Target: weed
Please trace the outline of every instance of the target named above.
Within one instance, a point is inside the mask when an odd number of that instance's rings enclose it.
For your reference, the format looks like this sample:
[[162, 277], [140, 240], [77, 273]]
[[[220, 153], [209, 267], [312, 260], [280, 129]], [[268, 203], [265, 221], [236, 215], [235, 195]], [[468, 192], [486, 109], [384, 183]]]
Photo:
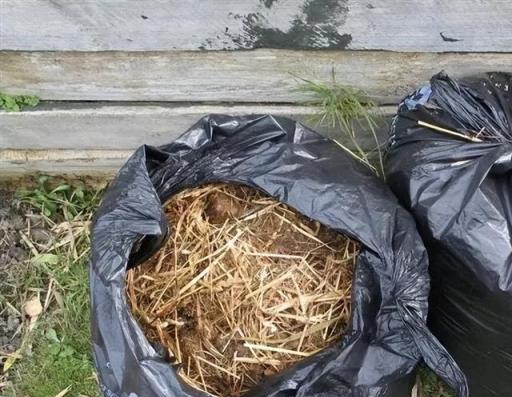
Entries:
[[37, 96], [19, 95], [10, 95], [0, 92], [0, 108], [6, 111], [11, 112], [16, 112], [20, 111], [25, 107], [32, 107], [36, 106], [39, 102], [39, 98]]
[[92, 191], [85, 189], [83, 185], [73, 187], [65, 183], [52, 187], [48, 176], [41, 176], [38, 180], [38, 186], [32, 189], [19, 189], [16, 194], [21, 201], [30, 205], [36, 208], [45, 216], [49, 218], [53, 218], [58, 221], [60, 216], [69, 221], [89, 212], [98, 205], [100, 197], [97, 192]]
[[[349, 139], [355, 150], [354, 152], [338, 142], [337, 143], [354, 156], [366, 164], [378, 174], [384, 177], [383, 157], [375, 130], [378, 124], [377, 106], [369, 98], [363, 91], [359, 90], [339, 84], [336, 80], [335, 74], [333, 69], [332, 76], [332, 80], [328, 83], [315, 81], [299, 78], [302, 84], [296, 89], [311, 98], [305, 103], [318, 109], [318, 113], [312, 118], [312, 121], [323, 126], [328, 126], [332, 128], [339, 127], [342, 131]], [[378, 155], [379, 168], [377, 170], [370, 160], [370, 154], [361, 147], [356, 132], [357, 125], [367, 128], [372, 135], [376, 145], [375, 149]]]
[[455, 397], [455, 394], [451, 390], [436, 374], [426, 367], [421, 367], [418, 374], [418, 380], [417, 384], [419, 391], [418, 395], [421, 397]]
[[53, 294], [55, 298], [54, 305], [39, 322], [29, 339], [33, 350], [28, 354], [22, 352], [23, 356], [16, 368], [17, 379], [14, 381], [21, 392], [32, 397], [41, 397], [54, 396], [63, 390], [69, 387], [69, 395], [84, 395], [92, 397], [99, 395], [90, 352], [90, 343], [87, 266], [85, 258], [77, 262], [71, 261], [67, 255], [61, 254], [57, 263], [47, 263], [43, 266], [39, 265], [38, 276], [32, 276], [31, 290], [43, 289], [48, 294], [48, 287], [53, 279]]
[[88, 278], [88, 255], [90, 250], [89, 231], [89, 223], [93, 212], [99, 203], [102, 190], [92, 190], [81, 184], [56, 183], [48, 177], [41, 177], [34, 189], [18, 189], [17, 195], [21, 201], [39, 213], [38, 217], [52, 233], [52, 240], [44, 243], [27, 240], [33, 254], [27, 265], [10, 271], [8, 279], [12, 286], [6, 299], [10, 301], [24, 302], [31, 297], [38, 296], [44, 307], [44, 311], [31, 331], [26, 331], [25, 340], [20, 351], [20, 357], [12, 368], [15, 391], [24, 396], [37, 397], [55, 396], [67, 389], [66, 396], [82, 396], [97, 397], [99, 393], [91, 356]]

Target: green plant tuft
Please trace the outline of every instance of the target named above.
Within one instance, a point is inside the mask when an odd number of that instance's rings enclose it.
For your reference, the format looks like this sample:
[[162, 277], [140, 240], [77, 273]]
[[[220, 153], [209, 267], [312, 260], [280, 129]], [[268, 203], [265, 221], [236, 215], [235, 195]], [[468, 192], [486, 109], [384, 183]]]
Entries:
[[10, 95], [0, 92], [0, 108], [6, 111], [11, 112], [17, 112], [21, 110], [26, 107], [33, 107], [37, 105], [40, 100], [37, 96], [21, 95]]
[[55, 221], [61, 221], [62, 218], [69, 221], [81, 215], [92, 211], [99, 204], [100, 196], [97, 191], [87, 190], [83, 185], [73, 186], [63, 183], [56, 186], [52, 185], [50, 177], [46, 176], [39, 176], [37, 187], [30, 189], [21, 189], [17, 190], [16, 195], [22, 203], [26, 203], [34, 207], [43, 215], [49, 218], [55, 218]]
[[432, 371], [426, 367], [420, 367], [418, 374], [418, 380], [417, 385], [419, 389], [419, 397], [455, 397], [455, 395], [447, 385]]
[[[338, 142], [337, 143], [354, 156], [366, 164], [382, 177], [384, 176], [383, 158], [375, 129], [378, 124], [378, 107], [364, 92], [338, 83], [333, 69], [331, 82], [326, 83], [300, 78], [301, 84], [296, 90], [305, 94], [309, 99], [304, 103], [319, 110], [310, 120], [319, 125], [334, 128], [339, 127], [344, 134], [348, 137], [355, 150], [351, 150]], [[360, 146], [356, 131], [358, 125], [368, 129], [373, 136], [376, 146], [374, 150], [368, 153]], [[373, 151], [377, 152], [379, 165], [377, 169], [372, 163], [370, 155]]]

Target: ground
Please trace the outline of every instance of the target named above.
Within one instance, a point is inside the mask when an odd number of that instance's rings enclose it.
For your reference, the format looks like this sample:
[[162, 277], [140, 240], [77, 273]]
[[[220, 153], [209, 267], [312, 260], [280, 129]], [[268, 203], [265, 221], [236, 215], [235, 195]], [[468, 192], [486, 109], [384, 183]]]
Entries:
[[[66, 180], [42, 177], [20, 181], [1, 182], [0, 190], [0, 395], [7, 397], [100, 397], [91, 354], [88, 284], [89, 224], [93, 213], [99, 202], [105, 183], [97, 180]], [[421, 370], [416, 397], [450, 397], [451, 395], [430, 371]]]
[[[88, 223], [92, 210], [97, 203], [97, 196], [78, 182], [74, 187], [59, 182], [56, 190], [49, 188], [47, 179], [30, 182], [32, 186], [15, 194], [11, 186], [4, 186], [0, 193], [0, 270], [2, 277], [0, 292], [0, 357], [2, 361], [0, 368], [0, 393], [6, 396], [41, 397], [85, 396], [92, 397], [99, 396], [97, 384], [90, 353], [90, 344], [88, 302]], [[35, 311], [28, 310], [27, 301], [35, 305]]]

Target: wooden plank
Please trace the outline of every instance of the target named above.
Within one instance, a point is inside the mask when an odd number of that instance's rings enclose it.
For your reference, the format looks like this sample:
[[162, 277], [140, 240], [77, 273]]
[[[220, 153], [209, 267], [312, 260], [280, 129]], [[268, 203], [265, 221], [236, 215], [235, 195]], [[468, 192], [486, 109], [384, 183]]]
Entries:
[[14, 150], [4, 149], [0, 151], [0, 179], [27, 174], [32, 174], [39, 172], [47, 174], [62, 175], [110, 175], [115, 174], [133, 152], [119, 150], [115, 151], [103, 150], [91, 150], [87, 151], [67, 150]]
[[[158, 145], [169, 143], [184, 132], [204, 115], [218, 113], [237, 115], [250, 114], [271, 114], [293, 118], [308, 124], [314, 129], [328, 136], [334, 137], [346, 144], [346, 140], [338, 129], [316, 126], [311, 121], [311, 116], [315, 113], [315, 109], [303, 106], [277, 105], [267, 106], [257, 105], [197, 105], [193, 106], [164, 104], [145, 105], [141, 104], [121, 105], [105, 104], [101, 105], [87, 104], [60, 104], [46, 105], [35, 110], [20, 112], [0, 112], [0, 149], [31, 150], [51, 150], [56, 149], [79, 150], [131, 150], [143, 144]], [[396, 108], [384, 107], [378, 111], [382, 116], [380, 124], [379, 135], [384, 140], [387, 135], [389, 116]], [[363, 129], [361, 133], [361, 145], [367, 149], [372, 149], [375, 145], [369, 133]]]
[[512, 47], [512, 3], [508, 0], [496, 0], [489, 2], [478, 0], [425, 1], [367, 0], [220, 0], [213, 1], [183, 0], [119, 0], [99, 2], [95, 0], [3, 0], [0, 9], [0, 26], [1, 48], [6, 50], [49, 51], [92, 51], [115, 50], [123, 51], [158, 50], [221, 50], [265, 48], [382, 50], [428, 52], [462, 51], [469, 52], [490, 52], [509, 51]]
[[492, 54], [480, 53], [468, 54], [400, 53], [376, 51], [312, 51], [257, 50], [230, 52], [128, 52], [0, 52], [0, 90], [5, 92], [35, 94], [46, 100], [105, 101], [174, 101], [273, 102], [292, 102], [306, 99], [303, 93], [296, 91], [299, 81], [297, 77], [326, 81], [331, 80], [334, 69], [338, 83], [356, 87], [365, 91], [380, 103], [395, 103], [419, 84], [427, 82], [432, 75], [443, 69], [454, 77], [492, 70], [512, 71], [512, 54]]

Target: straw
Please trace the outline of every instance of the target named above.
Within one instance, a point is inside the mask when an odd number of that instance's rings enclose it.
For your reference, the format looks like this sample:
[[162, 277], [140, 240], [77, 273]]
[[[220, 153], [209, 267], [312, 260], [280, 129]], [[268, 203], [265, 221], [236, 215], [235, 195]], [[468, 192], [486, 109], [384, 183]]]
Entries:
[[240, 185], [212, 184], [183, 191], [165, 205], [165, 211], [171, 226], [172, 236], [158, 254], [140, 266], [128, 272], [126, 293], [132, 310], [150, 340], [161, 344], [166, 348], [174, 363], [181, 363], [177, 368], [182, 379], [194, 387], [216, 396], [238, 396], [266, 378], [318, 351], [339, 339], [348, 323], [351, 309], [350, 295], [353, 269], [359, 250], [358, 243], [305, 217], [283, 204], [254, 189]]
[[456, 137], [473, 142], [483, 142], [483, 140], [469, 133], [467, 133], [467, 135], [459, 133], [455, 131], [451, 130], [438, 126], [419, 120], [417, 122], [418, 125], [440, 132]]

